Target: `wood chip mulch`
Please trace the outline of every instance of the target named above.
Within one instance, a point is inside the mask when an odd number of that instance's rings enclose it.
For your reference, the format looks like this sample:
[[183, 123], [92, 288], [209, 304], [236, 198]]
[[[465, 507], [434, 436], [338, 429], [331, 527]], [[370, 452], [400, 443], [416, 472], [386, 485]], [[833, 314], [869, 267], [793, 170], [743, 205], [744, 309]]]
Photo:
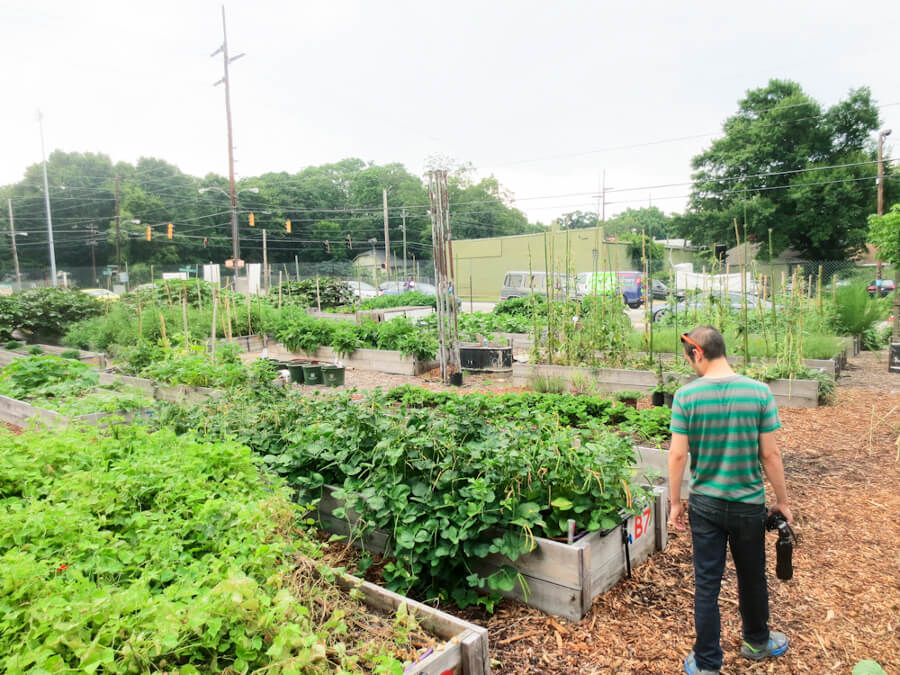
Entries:
[[[783, 658], [755, 664], [740, 658], [740, 623], [733, 563], [729, 560], [721, 596], [724, 674], [850, 673], [857, 661], [874, 658], [889, 675], [900, 675], [900, 433], [900, 395], [883, 391], [839, 387], [835, 405], [813, 409], [781, 409], [783, 428], [779, 433], [797, 532], [801, 539], [794, 553], [795, 575], [788, 583], [775, 579], [774, 533], [767, 536], [771, 626], [788, 634], [792, 646]], [[689, 532], [670, 532], [669, 547], [633, 571], [635, 575], [597, 599], [588, 615], [578, 623], [552, 617], [515, 601], [503, 601], [493, 616], [472, 612], [457, 612], [489, 629], [493, 673], [658, 675], [683, 672], [682, 660], [693, 644], [693, 576]], [[877, 370], [872, 377], [885, 377]]]

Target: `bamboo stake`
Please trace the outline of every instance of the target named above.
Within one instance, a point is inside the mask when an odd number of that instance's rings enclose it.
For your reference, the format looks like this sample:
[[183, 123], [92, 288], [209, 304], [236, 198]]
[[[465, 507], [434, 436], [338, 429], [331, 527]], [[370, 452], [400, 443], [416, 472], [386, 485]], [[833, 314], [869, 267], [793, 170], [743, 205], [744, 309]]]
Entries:
[[167, 338], [165, 322], [163, 315], [159, 312], [159, 316], [161, 328], [161, 333], [162, 343], [164, 348], [168, 348], [169, 344]]
[[212, 312], [211, 331], [210, 348], [212, 361], [215, 362], [216, 331], [216, 318], [218, 303], [217, 295], [215, 291], [215, 287], [212, 288]]
[[182, 296], [182, 316], [183, 320], [184, 342], [186, 351], [189, 347], [189, 333], [188, 329], [187, 308], [187, 292], [185, 288], [185, 292]]
[[251, 315], [252, 306], [251, 308], [251, 295], [249, 289], [246, 295], [247, 305], [247, 316], [248, 336], [253, 334], [252, 328]]
[[278, 297], [278, 308], [280, 312], [282, 305], [282, 272], [283, 271], [279, 270], [279, 274]]
[[320, 287], [319, 282], [319, 275], [317, 271], [316, 276], [316, 296], [317, 309], [320, 313], [321, 311]]
[[140, 337], [143, 338], [142, 307], [141, 303], [139, 298], [138, 302], [137, 307], [138, 320], [139, 328], [138, 332]]
[[197, 285], [198, 305], [198, 309], [202, 312], [203, 308], [202, 295], [202, 287], [199, 276], [196, 279], [197, 282], [196, 287]]

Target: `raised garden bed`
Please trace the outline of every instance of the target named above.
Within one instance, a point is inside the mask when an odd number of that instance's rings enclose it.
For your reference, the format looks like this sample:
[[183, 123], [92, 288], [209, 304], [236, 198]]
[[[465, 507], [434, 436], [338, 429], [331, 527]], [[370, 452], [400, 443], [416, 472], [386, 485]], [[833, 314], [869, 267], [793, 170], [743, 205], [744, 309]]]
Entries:
[[[532, 378], [536, 376], [560, 377], [571, 391], [573, 374], [592, 379], [599, 390], [606, 392], [626, 391], [633, 390], [648, 393], [657, 385], [657, 374], [650, 371], [625, 370], [536, 364], [525, 364], [513, 363], [513, 385], [518, 386], [528, 386]], [[814, 408], [818, 406], [818, 398], [819, 382], [815, 380], [787, 380], [779, 379], [767, 382], [778, 406], [789, 407]], [[684, 381], [689, 381], [685, 376]]]
[[436, 675], [450, 672], [456, 675], [490, 675], [490, 663], [487, 630], [446, 613], [350, 575], [344, 574], [335, 577], [336, 584], [348, 591], [355, 589], [363, 594], [363, 600], [368, 606], [393, 614], [404, 603], [420, 625], [433, 635], [446, 641], [425, 657], [404, 669], [404, 674]]
[[42, 408], [32, 405], [28, 402], [0, 395], [0, 421], [22, 428], [28, 427], [31, 423], [36, 422], [48, 427], [63, 427], [71, 425], [82, 425], [95, 426], [114, 418], [122, 418], [126, 421], [132, 420], [139, 416], [149, 414], [149, 409], [111, 412], [100, 412], [74, 416], [68, 416], [55, 411]]
[[470, 343], [462, 343], [459, 348], [461, 365], [464, 370], [475, 372], [502, 373], [512, 372], [513, 362], [512, 346], [500, 346], [489, 343], [485, 345]]
[[167, 402], [192, 404], [201, 403], [210, 398], [220, 396], [223, 392], [218, 389], [203, 387], [196, 387], [185, 385], [172, 385], [164, 384], [148, 379], [107, 372], [99, 372], [100, 385], [121, 384], [138, 389], [157, 400]]
[[12, 350], [0, 349], [0, 366], [6, 365], [19, 358], [23, 358], [30, 355], [27, 350], [34, 346], [39, 346], [44, 354], [62, 357], [63, 352], [78, 351], [80, 355], [78, 360], [88, 365], [92, 365], [102, 367], [106, 367], [106, 358], [105, 354], [101, 353], [73, 350], [69, 348], [50, 345], [38, 344], [40, 345], [26, 345], [16, 350]]
[[400, 351], [388, 350], [358, 349], [348, 355], [339, 355], [332, 347], [321, 347], [314, 353], [300, 352], [291, 352], [281, 343], [272, 341], [268, 348], [268, 354], [270, 358], [289, 360], [298, 358], [315, 361], [332, 362], [341, 361], [345, 367], [362, 370], [413, 376], [427, 372], [439, 366], [437, 361], [422, 361], [412, 355], [403, 355]]
[[[473, 558], [469, 561], [473, 568], [483, 574], [491, 574], [505, 565], [513, 566], [520, 574], [513, 589], [502, 594], [506, 597], [513, 598], [552, 614], [578, 621], [589, 611], [594, 598], [608, 590], [656, 551], [664, 550], [667, 543], [667, 489], [655, 486], [653, 500], [648, 503], [640, 515], [628, 516], [616, 527], [609, 531], [588, 533], [572, 544], [538, 537], [534, 539], [535, 547], [530, 553], [521, 555], [514, 561], [500, 554], [491, 554], [484, 558]], [[333, 496], [334, 487], [325, 486], [316, 514], [319, 523], [326, 531], [352, 537], [360, 518], [352, 509], [346, 509], [346, 518], [339, 518], [334, 515], [335, 509], [344, 507], [344, 503]], [[390, 534], [376, 529], [361, 540], [357, 539], [352, 543], [373, 552], [391, 553]]]

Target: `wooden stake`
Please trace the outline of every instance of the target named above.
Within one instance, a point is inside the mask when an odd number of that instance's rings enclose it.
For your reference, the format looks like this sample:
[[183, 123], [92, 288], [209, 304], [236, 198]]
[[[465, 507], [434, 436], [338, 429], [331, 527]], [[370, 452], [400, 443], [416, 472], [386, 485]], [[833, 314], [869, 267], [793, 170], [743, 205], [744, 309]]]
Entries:
[[211, 331], [210, 348], [212, 361], [215, 362], [216, 329], [216, 318], [218, 303], [217, 295], [214, 286], [212, 292], [212, 312]]
[[[316, 294], [317, 309], [320, 313], [321, 311], [320, 289], [319, 284], [319, 276], [317, 271], [316, 276]], [[386, 195], [386, 190], [385, 193]]]
[[251, 306], [251, 296], [249, 290], [246, 295], [247, 305], [247, 314], [248, 336], [252, 335]]
[[188, 329], [187, 308], [187, 291], [186, 288], [182, 298], [182, 311], [183, 319], [184, 341], [186, 351], [189, 347], [189, 333]]
[[169, 346], [167, 338], [165, 322], [163, 315], [159, 312], [159, 317], [160, 321], [162, 342], [164, 348], [168, 348]]

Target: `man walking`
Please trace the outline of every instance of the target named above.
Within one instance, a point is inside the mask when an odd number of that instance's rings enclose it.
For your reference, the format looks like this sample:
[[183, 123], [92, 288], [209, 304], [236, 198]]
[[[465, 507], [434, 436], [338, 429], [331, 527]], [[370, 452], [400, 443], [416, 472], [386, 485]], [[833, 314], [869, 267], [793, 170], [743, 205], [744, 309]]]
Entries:
[[768, 595], [765, 566], [765, 491], [761, 473], [762, 466], [774, 489], [776, 501], [772, 508], [792, 523], [782, 461], [773, 433], [782, 426], [771, 392], [765, 384], [735, 373], [727, 363], [724, 339], [719, 331], [709, 326], [700, 326], [681, 336], [685, 357], [700, 378], [680, 388], [674, 396], [671, 423], [672, 439], [669, 457], [671, 521], [676, 529], [685, 530], [685, 514], [681, 503], [680, 486], [689, 451], [693, 481], [689, 500], [695, 582], [694, 612], [696, 640], [684, 663], [687, 675], [716, 675], [722, 664], [718, 599], [726, 558], [726, 543], [730, 546], [737, 575], [743, 638], [741, 655], [754, 661], [785, 654], [789, 641], [783, 633], [768, 630]]

